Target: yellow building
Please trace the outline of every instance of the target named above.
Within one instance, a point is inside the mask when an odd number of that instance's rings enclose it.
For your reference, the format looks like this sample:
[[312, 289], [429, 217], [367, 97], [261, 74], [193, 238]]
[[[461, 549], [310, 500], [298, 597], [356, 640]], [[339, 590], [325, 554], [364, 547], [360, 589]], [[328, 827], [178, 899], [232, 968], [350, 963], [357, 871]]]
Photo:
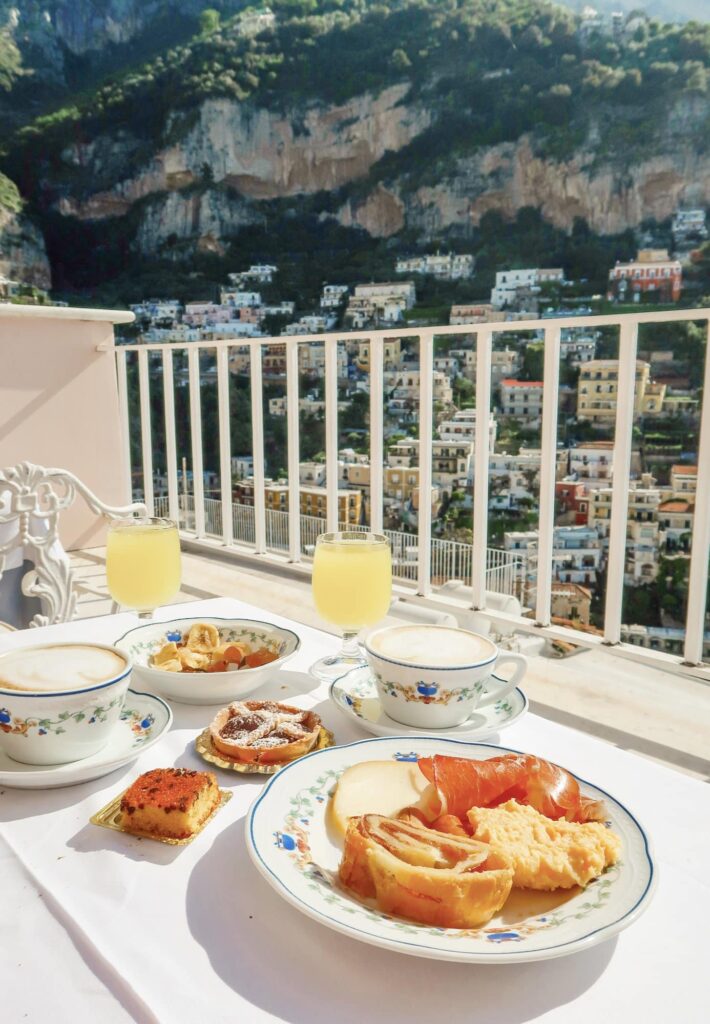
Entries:
[[[402, 355], [401, 350], [401, 339], [384, 340], [383, 347], [384, 370], [396, 370], [400, 368]], [[369, 340], [359, 342], [356, 362], [357, 368], [363, 372], [369, 372], [370, 368], [370, 354], [371, 344]]]
[[[323, 486], [307, 486], [300, 489], [300, 508], [301, 514], [325, 519], [327, 512], [327, 489]], [[338, 489], [339, 523], [360, 524], [362, 517], [362, 495], [358, 490]]]
[[393, 466], [384, 466], [383, 492], [385, 497], [402, 502], [408, 502], [419, 485], [419, 467]]
[[[592, 360], [582, 366], [578, 385], [577, 402], [577, 418], [603, 424], [614, 424], [616, 414], [618, 388], [619, 360], [605, 359], [603, 360]], [[647, 412], [660, 410], [662, 402], [657, 393], [649, 393], [649, 386], [657, 388], [650, 380], [650, 364], [643, 361], [637, 361], [634, 401], [634, 418]], [[653, 407], [648, 410], [644, 407], [647, 401]]]

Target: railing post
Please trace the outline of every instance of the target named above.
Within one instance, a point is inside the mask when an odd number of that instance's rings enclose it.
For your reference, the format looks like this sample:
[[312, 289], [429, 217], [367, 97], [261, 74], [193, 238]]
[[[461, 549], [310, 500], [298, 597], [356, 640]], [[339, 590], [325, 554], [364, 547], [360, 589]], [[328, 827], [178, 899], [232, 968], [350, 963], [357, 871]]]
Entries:
[[190, 406], [191, 446], [192, 455], [195, 532], [198, 539], [203, 537], [205, 532], [204, 488], [203, 464], [200, 366], [199, 361], [200, 349], [190, 348], [188, 353], [189, 394]]
[[473, 609], [484, 609], [486, 604], [486, 584], [488, 517], [489, 448], [489, 426], [491, 402], [492, 344], [492, 328], [482, 326], [477, 329], [476, 352], [476, 408], [473, 504], [472, 601]]
[[557, 439], [557, 420], [559, 392], [560, 346], [561, 332], [558, 326], [545, 327], [544, 338], [544, 387], [541, 444], [540, 501], [538, 544], [538, 560], [536, 586], [536, 620], [538, 625], [545, 626], [550, 624], [552, 571], [552, 558], [554, 543], [554, 518]]
[[370, 339], [370, 526], [373, 533], [382, 533], [383, 525], [384, 428], [383, 405], [384, 361], [384, 343], [382, 338], [374, 337]]
[[118, 395], [120, 419], [121, 443], [124, 455], [125, 479], [124, 484], [127, 504], [133, 500], [130, 429], [128, 398], [127, 367], [126, 352], [119, 346], [116, 350]]
[[299, 360], [297, 339], [289, 339], [286, 343], [287, 389], [287, 427], [289, 518], [289, 560], [295, 563], [300, 562], [301, 556], [300, 521], [300, 466], [299, 401]]
[[166, 457], [166, 469], [168, 492], [168, 517], [179, 525], [179, 511], [177, 469], [176, 430], [174, 398], [174, 377], [173, 352], [170, 345], [165, 345], [162, 352], [164, 407]]
[[705, 627], [709, 561], [710, 557], [710, 318], [706, 324], [706, 337], [703, 394], [697, 463], [698, 471], [694, 509], [695, 509], [691, 542], [691, 557], [688, 590], [688, 602], [684, 651], [684, 662], [689, 665], [701, 664], [703, 657], [703, 646]]
[[220, 482], [222, 509], [222, 537], [225, 545], [230, 546], [233, 541], [233, 522], [231, 513], [232, 491], [231, 445], [229, 382], [229, 349], [227, 345], [220, 345], [217, 349], [219, 440]]
[[260, 342], [250, 345], [250, 370], [252, 426], [252, 446], [254, 489], [254, 508], [255, 554], [265, 555], [267, 546], [265, 496], [265, 469], [263, 401], [262, 347]]
[[326, 411], [325, 434], [326, 454], [327, 532], [338, 532], [339, 512], [338, 447], [338, 391], [337, 362], [338, 342], [337, 338], [325, 338], [324, 342], [325, 356], [325, 393]]
[[143, 475], [144, 491], [144, 499], [149, 515], [154, 515], [154, 492], [152, 446], [152, 427], [151, 418], [148, 352], [145, 348], [138, 351], [139, 386]]
[[419, 340], [420, 354], [419, 465], [418, 553], [418, 579], [417, 594], [426, 597], [431, 591], [432, 469], [433, 393], [433, 359], [434, 341], [433, 332], [427, 331], [420, 334]]
[[611, 516], [609, 536], [608, 563], [604, 626], [605, 644], [614, 645], [620, 642], [622, 617], [629, 493], [636, 373], [638, 322], [634, 320], [625, 320], [620, 323], [619, 344], [619, 372], [614, 443]]

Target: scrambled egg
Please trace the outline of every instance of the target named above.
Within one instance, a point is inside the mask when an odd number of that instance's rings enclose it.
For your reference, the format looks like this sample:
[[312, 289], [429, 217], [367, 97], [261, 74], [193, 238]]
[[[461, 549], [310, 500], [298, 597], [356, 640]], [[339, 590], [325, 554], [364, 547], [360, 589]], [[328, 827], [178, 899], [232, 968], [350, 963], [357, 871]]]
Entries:
[[617, 862], [621, 853], [621, 839], [599, 822], [575, 823], [564, 820], [553, 821], [532, 808], [511, 800], [495, 808], [470, 808], [468, 818], [474, 830], [474, 838], [487, 843], [495, 850], [509, 859], [514, 870], [513, 886], [520, 888], [547, 890], [583, 886], [601, 874], [606, 867]]

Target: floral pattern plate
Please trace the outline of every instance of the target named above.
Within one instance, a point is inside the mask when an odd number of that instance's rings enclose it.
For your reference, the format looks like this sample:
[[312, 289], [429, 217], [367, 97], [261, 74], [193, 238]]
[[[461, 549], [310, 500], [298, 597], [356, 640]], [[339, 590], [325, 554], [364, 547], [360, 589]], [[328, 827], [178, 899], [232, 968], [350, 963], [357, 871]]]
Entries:
[[160, 697], [129, 689], [120, 718], [106, 746], [94, 754], [82, 760], [55, 766], [35, 766], [16, 762], [0, 751], [0, 786], [31, 789], [47, 789], [73, 785], [97, 779], [123, 766], [136, 758], [145, 750], [154, 745], [169, 728], [172, 721], [172, 711]]
[[383, 914], [373, 906], [359, 902], [339, 886], [337, 874], [342, 848], [328, 830], [326, 815], [328, 799], [341, 773], [349, 766], [366, 760], [413, 760], [438, 753], [482, 759], [511, 751], [505, 747], [447, 739], [413, 737], [407, 746], [399, 739], [379, 737], [315, 752], [289, 765], [273, 776], [250, 809], [246, 829], [248, 849], [257, 868], [282, 897], [313, 919], [351, 937], [381, 947], [423, 957], [473, 963], [506, 963], [547, 959], [574, 953], [606, 940], [631, 924], [648, 905], [654, 885], [654, 868], [647, 837], [633, 814], [606, 792], [579, 779], [583, 794], [606, 801], [610, 824], [623, 840], [623, 859], [584, 889], [547, 893], [514, 891], [499, 914], [482, 928], [471, 930], [447, 929], [421, 925]]
[[352, 721], [365, 730], [377, 736], [430, 735], [434, 732], [438, 735], [472, 740], [485, 738], [511, 725], [524, 715], [528, 707], [528, 700], [521, 689], [517, 688], [505, 698], [474, 713], [462, 724], [444, 729], [422, 730], [397, 722], [385, 713], [380, 702], [374, 677], [369, 666], [363, 666], [351, 670], [331, 684], [329, 695], [336, 707]]

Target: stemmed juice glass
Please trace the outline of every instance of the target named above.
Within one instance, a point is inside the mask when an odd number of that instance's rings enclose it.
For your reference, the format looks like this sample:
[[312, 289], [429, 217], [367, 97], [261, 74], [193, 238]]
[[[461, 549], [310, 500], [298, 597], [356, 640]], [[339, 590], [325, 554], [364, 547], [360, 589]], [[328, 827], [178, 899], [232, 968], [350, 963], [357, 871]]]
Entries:
[[357, 641], [359, 631], [364, 627], [374, 625], [386, 615], [391, 600], [392, 578], [391, 550], [388, 539], [384, 535], [355, 531], [322, 534], [318, 537], [314, 556], [312, 586], [316, 610], [327, 621], [342, 629], [342, 647], [337, 655], [321, 659], [311, 667], [312, 674], [321, 679], [332, 680], [345, 673], [351, 668], [365, 663]]
[[107, 540], [106, 568], [108, 588], [112, 597], [119, 605], [135, 609], [141, 617], [151, 617], [157, 607], [168, 602], [178, 594], [181, 582], [181, 564], [179, 534], [176, 524], [168, 519], [152, 517], [132, 517], [110, 521]]

